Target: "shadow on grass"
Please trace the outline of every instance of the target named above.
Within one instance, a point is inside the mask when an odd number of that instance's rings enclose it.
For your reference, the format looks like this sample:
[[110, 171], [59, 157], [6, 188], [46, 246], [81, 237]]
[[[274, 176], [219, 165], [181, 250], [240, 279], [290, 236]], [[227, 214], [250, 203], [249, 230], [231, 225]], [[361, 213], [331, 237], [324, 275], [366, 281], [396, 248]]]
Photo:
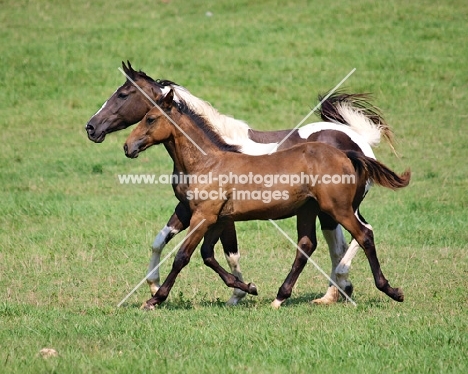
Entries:
[[[221, 300], [220, 298], [212, 299], [206, 294], [201, 298], [190, 299], [185, 297], [181, 291], [177, 296], [169, 299], [156, 308], [166, 310], [193, 310], [206, 308], [215, 309], [226, 309], [230, 308], [245, 309], [257, 309], [265, 307], [269, 307], [275, 297], [263, 296], [248, 296], [241, 301], [235, 306], [230, 306], [226, 305], [226, 300]], [[337, 304], [325, 305], [313, 304], [312, 301], [323, 296], [323, 293], [309, 292], [311, 293], [303, 293], [299, 295], [294, 295], [283, 303], [282, 308], [292, 308], [308, 306], [316, 308], [321, 308], [337, 306], [354, 306], [350, 303], [341, 297]], [[392, 300], [382, 297], [374, 297], [367, 299], [353, 299], [357, 304], [358, 310], [364, 311], [374, 309], [386, 309], [392, 304]], [[140, 309], [143, 303], [131, 303], [125, 304], [121, 307], [128, 310], [136, 309]]]

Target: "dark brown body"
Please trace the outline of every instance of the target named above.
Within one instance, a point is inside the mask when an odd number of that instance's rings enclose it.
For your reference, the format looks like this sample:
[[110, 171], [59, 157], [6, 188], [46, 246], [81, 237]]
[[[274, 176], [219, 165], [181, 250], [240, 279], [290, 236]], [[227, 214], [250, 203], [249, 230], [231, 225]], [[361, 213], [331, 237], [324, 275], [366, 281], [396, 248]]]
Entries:
[[[256, 201], [231, 199], [233, 189], [241, 187], [235, 184], [226, 185], [228, 199], [187, 199], [188, 193], [196, 188], [210, 191], [217, 188], [216, 183], [207, 184], [175, 185], [175, 192], [178, 199], [191, 210], [190, 233], [176, 256], [171, 272], [159, 290], [146, 304], [147, 309], [165, 300], [179, 272], [188, 263], [193, 252], [201, 239], [205, 238], [201, 251], [206, 265], [215, 270], [228, 286], [240, 289], [251, 294], [256, 294], [256, 287], [252, 284], [246, 284], [222, 268], [215, 259], [213, 248], [228, 221], [260, 219], [275, 219], [297, 215], [298, 251], [290, 273], [280, 288], [275, 302], [277, 307], [291, 295], [292, 289], [308, 258], [316, 248], [315, 220], [319, 212], [324, 212], [350, 232], [363, 248], [371, 266], [376, 286], [394, 300], [403, 301], [403, 293], [398, 289], [391, 287], [381, 271], [374, 246], [372, 230], [354, 214], [363, 198], [363, 192], [368, 179], [372, 179], [375, 183], [391, 188], [401, 188], [409, 183], [410, 175], [409, 170], [400, 177], [377, 161], [353, 152], [344, 153], [326, 144], [312, 143], [301, 145], [265, 156], [251, 156], [237, 153], [206, 125], [203, 119], [182, 105], [175, 105], [171, 90], [160, 102], [162, 109], [179, 127], [174, 126], [158, 108], [153, 108], [130, 135], [124, 147], [127, 157], [135, 158], [142, 151], [155, 144], [164, 144], [174, 162], [174, 172], [190, 175], [206, 175], [210, 172], [214, 175], [231, 173], [239, 175], [253, 174], [270, 175], [281, 169], [282, 174], [297, 175], [304, 173], [310, 175], [356, 175], [355, 184], [302, 183], [294, 186], [275, 185], [271, 188], [287, 190], [289, 198], [266, 204]], [[242, 185], [243, 189], [258, 190], [258, 186]], [[209, 155], [205, 157], [192, 143], [195, 143]]]

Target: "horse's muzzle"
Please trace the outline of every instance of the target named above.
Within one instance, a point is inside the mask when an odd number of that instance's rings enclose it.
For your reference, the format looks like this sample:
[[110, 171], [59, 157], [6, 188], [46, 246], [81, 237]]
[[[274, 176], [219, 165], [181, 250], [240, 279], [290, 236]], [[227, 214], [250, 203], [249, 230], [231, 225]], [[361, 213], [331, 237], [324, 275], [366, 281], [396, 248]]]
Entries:
[[88, 123], [85, 128], [86, 131], [88, 136], [88, 139], [96, 143], [100, 143], [104, 141], [105, 137], [105, 132], [97, 133], [96, 132], [94, 126], [92, 126], [88, 121]]
[[126, 142], [123, 147], [126, 157], [131, 158], [137, 158], [139, 153], [139, 151], [137, 148], [131, 149], [130, 150]]

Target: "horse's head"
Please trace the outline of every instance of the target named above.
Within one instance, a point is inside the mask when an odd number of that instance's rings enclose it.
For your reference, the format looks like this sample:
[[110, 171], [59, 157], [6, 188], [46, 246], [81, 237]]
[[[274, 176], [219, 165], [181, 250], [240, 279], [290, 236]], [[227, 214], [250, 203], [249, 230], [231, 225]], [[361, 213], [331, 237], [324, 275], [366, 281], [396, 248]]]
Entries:
[[145, 115], [153, 105], [150, 102], [131, 81], [132, 80], [152, 99], [156, 101], [163, 95], [164, 87], [142, 72], [135, 71], [127, 60], [127, 66], [122, 62], [123, 71], [131, 80], [127, 79], [125, 83], [115, 91], [115, 93], [105, 102], [101, 108], [88, 122], [85, 128], [90, 140], [97, 143], [104, 141], [106, 134], [124, 129], [142, 120]]
[[173, 96], [174, 94], [172, 88], [167, 94], [160, 99], [157, 103], [159, 107], [154, 107], [147, 113], [143, 119], [133, 130], [128, 137], [124, 145], [125, 155], [130, 158], [134, 158], [138, 157], [139, 153], [153, 145], [162, 143], [170, 138], [172, 134], [173, 125], [168, 118], [172, 116], [172, 111], [177, 110], [174, 104]]

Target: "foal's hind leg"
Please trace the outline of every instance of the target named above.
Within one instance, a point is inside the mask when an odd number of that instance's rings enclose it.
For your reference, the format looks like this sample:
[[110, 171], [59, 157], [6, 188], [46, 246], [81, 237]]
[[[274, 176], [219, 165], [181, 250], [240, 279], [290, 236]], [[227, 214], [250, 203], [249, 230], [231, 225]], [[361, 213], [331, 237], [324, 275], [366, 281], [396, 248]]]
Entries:
[[401, 289], [397, 288], [392, 288], [382, 272], [379, 261], [377, 257], [374, 240], [372, 227], [366, 223], [365, 224], [363, 217], [361, 220], [358, 216], [360, 213], [352, 214], [352, 211], [348, 211], [345, 215], [335, 217], [351, 234], [363, 249], [369, 262], [373, 275], [376, 287], [394, 300], [401, 302], [404, 300], [404, 295]]
[[152, 254], [148, 268], [147, 274], [147, 282], [150, 288], [150, 291], [152, 296], [156, 293], [160, 286], [160, 279], [159, 264], [162, 251], [165, 246], [175, 235], [184, 230], [189, 226], [191, 215], [190, 210], [180, 203], [176, 206], [175, 211], [164, 228], [159, 232], [154, 241], [152, 247]]
[[[226, 222], [224, 229], [221, 234], [220, 238], [223, 248], [226, 259], [231, 271], [231, 273], [241, 281], [243, 281], [243, 279], [239, 263], [240, 255], [238, 249], [237, 238], [236, 234], [234, 221], [230, 220]], [[231, 297], [226, 303], [228, 305], [237, 305], [239, 301], [248, 294], [240, 289], [234, 288], [233, 293]]]
[[295, 259], [291, 270], [279, 290], [276, 298], [271, 305], [277, 310], [285, 300], [291, 296], [292, 290], [298, 278], [317, 245], [315, 223], [317, 212], [317, 205], [314, 200], [310, 200], [299, 209], [297, 216], [298, 246]]
[[217, 261], [214, 256], [214, 247], [224, 228], [224, 223], [217, 223], [209, 229], [205, 235], [201, 250], [201, 254], [205, 265], [214, 270], [221, 278], [227, 286], [237, 289], [245, 293], [257, 295], [257, 289], [254, 283], [245, 284], [243, 280], [234, 275], [227, 272]]

